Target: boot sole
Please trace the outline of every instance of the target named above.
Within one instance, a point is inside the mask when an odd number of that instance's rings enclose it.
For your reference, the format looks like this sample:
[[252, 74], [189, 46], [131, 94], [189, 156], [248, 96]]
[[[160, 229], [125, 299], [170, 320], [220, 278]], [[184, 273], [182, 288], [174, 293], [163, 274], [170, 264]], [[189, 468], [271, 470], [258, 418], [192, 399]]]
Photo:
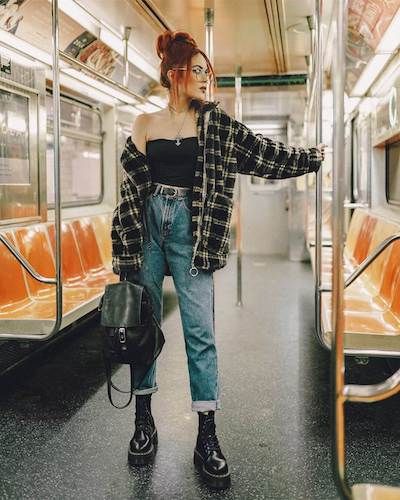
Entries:
[[128, 461], [130, 465], [138, 466], [143, 465], [147, 465], [153, 462], [154, 460], [158, 445], [158, 436], [156, 431], [152, 438], [153, 443], [150, 449], [145, 453], [135, 453], [128, 449]]
[[205, 482], [209, 487], [219, 490], [229, 488], [231, 485], [231, 478], [229, 472], [225, 475], [215, 475], [211, 474], [204, 468], [204, 464], [201, 456], [195, 449], [194, 454], [194, 463], [195, 467], [198, 471]]

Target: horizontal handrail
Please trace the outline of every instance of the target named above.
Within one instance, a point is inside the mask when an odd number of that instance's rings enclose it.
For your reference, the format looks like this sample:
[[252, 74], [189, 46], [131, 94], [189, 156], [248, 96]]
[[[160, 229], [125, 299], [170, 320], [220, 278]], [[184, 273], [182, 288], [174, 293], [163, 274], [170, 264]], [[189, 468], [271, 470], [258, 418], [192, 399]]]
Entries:
[[56, 279], [54, 278], [45, 277], [36, 272], [29, 263], [18, 251], [4, 236], [0, 234], [0, 240], [8, 249], [30, 275], [35, 279], [40, 282], [49, 284], [56, 285], [57, 283]]
[[349, 384], [344, 386], [344, 395], [347, 401], [368, 403], [382, 400], [392, 396], [400, 392], [400, 369], [399, 369], [384, 381], [377, 384], [369, 384], [365, 385]]
[[344, 202], [344, 208], [354, 209], [361, 208], [369, 208], [369, 204], [368, 203], [350, 202]]
[[[384, 250], [395, 241], [400, 239], [400, 234], [396, 234], [389, 237], [384, 240], [374, 249], [372, 253], [365, 258], [356, 268], [350, 275], [346, 280], [344, 284], [344, 288], [346, 288], [354, 282]], [[321, 287], [320, 290], [322, 292], [331, 292], [332, 288], [325, 287]]]

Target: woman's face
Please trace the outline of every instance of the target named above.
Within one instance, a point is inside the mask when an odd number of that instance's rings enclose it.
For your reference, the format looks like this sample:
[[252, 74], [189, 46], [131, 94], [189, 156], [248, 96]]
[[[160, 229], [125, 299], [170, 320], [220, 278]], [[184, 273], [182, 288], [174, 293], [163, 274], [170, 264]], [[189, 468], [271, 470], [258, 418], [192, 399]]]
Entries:
[[179, 92], [179, 95], [184, 96], [185, 94], [188, 99], [206, 100], [206, 92], [210, 83], [209, 76], [209, 72], [206, 61], [201, 53], [199, 53], [192, 57], [190, 73], [187, 88], [185, 89], [184, 83], [180, 84], [178, 88]]

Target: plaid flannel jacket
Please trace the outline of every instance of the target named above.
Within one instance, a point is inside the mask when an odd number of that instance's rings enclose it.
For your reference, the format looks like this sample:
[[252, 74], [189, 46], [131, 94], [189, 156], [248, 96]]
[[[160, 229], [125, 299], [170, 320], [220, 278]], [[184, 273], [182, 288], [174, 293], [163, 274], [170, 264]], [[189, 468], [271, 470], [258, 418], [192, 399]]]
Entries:
[[[323, 155], [315, 148], [290, 147], [255, 134], [243, 124], [235, 120], [218, 107], [218, 103], [207, 102], [196, 110], [199, 148], [192, 195], [192, 221], [193, 243], [192, 267], [203, 270], [214, 271], [226, 266], [229, 249], [230, 220], [232, 214], [234, 187], [237, 174], [245, 174], [270, 179], [280, 179], [298, 176], [319, 170]], [[130, 270], [138, 270], [143, 262], [143, 240], [145, 228], [145, 220], [143, 212], [144, 202], [149, 194], [152, 181], [145, 155], [139, 152], [129, 136], [122, 154], [121, 161], [125, 175], [120, 187], [121, 199], [113, 213], [111, 234], [113, 255], [113, 271], [117, 274]]]

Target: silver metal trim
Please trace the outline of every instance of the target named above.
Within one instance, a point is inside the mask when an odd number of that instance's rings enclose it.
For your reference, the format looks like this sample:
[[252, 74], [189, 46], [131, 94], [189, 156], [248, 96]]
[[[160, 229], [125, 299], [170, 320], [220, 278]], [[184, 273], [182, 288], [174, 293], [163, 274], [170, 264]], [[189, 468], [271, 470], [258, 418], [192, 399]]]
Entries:
[[[1, 77], [0, 78], [0, 82], [9, 86], [12, 85], [12, 87], [15, 87], [22, 92], [32, 94], [40, 95], [40, 90], [39, 90], [35, 88], [29, 87], [22, 84], [13, 80], [8, 79]], [[21, 94], [24, 95], [26, 94]]]
[[132, 27], [125, 27], [124, 30], [124, 35], [123, 39], [124, 47], [123, 61], [124, 67], [123, 84], [126, 88], [128, 86], [129, 78], [129, 62], [128, 58], [129, 40], [130, 35]]
[[370, 205], [367, 203], [348, 202], [344, 202], [344, 208], [352, 209], [361, 208], [369, 208]]
[[[238, 218], [237, 216], [236, 238], [237, 260], [236, 258], [237, 270], [237, 294], [236, 307], [243, 307], [242, 294], [242, 259], [241, 216], [241, 176], [238, 176], [237, 183], [237, 196], [236, 201]], [[242, 68], [240, 66], [236, 68], [235, 81], [235, 119], [242, 122], [242, 96], [241, 89], [242, 91], [241, 82]]]
[[54, 138], [53, 142], [54, 152], [54, 182], [55, 204], [55, 244], [56, 242], [55, 255], [56, 285], [56, 319], [53, 330], [44, 338], [48, 338], [59, 331], [61, 324], [63, 311], [62, 296], [62, 265], [61, 230], [61, 194], [60, 171], [60, 131], [61, 127], [60, 98], [59, 67], [59, 32], [58, 17], [59, 13], [58, 4], [58, 0], [52, 0], [52, 27], [53, 49], [53, 122]]
[[[324, 339], [321, 322], [321, 297], [320, 292], [322, 268], [321, 243], [322, 237], [322, 194], [323, 190], [322, 181], [322, 177], [323, 163], [316, 175], [315, 208], [315, 259], [314, 270], [315, 318], [315, 330], [317, 339], [320, 345], [325, 348], [329, 347]], [[321, 7], [321, 0], [315, 0], [315, 28], [313, 29], [314, 37], [314, 46], [315, 54], [313, 68], [313, 76], [315, 83], [315, 95], [316, 126], [315, 135], [316, 145], [322, 141], [322, 83], [323, 75], [322, 52]]]
[[42, 276], [38, 273], [33, 268], [30, 264], [8, 240], [0, 233], [0, 240], [8, 249], [16, 259], [33, 278], [43, 283], [52, 284], [56, 284], [56, 279]]
[[351, 384], [344, 386], [344, 395], [347, 401], [369, 403], [379, 401], [395, 395], [400, 392], [400, 368], [394, 374], [382, 382], [381, 383], [364, 385]]
[[344, 186], [344, 146], [345, 142], [344, 131], [344, 89], [346, 61], [345, 57], [347, 33], [347, 23], [348, 7], [347, 0], [338, 0], [335, 4], [335, 10], [333, 18], [333, 29], [336, 34], [336, 39], [334, 45], [333, 66], [333, 109], [334, 113], [333, 132], [333, 173], [332, 240], [333, 244], [332, 273], [332, 328], [331, 371], [332, 415], [332, 465], [335, 482], [341, 497], [351, 499], [351, 490], [347, 481], [345, 465], [344, 394], [344, 329], [343, 300], [343, 244]]

